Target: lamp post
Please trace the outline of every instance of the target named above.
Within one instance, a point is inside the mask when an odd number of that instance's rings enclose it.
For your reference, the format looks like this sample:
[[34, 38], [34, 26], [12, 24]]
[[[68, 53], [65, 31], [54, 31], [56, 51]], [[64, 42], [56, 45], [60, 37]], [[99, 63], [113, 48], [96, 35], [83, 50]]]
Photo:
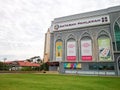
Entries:
[[4, 60], [3, 69], [4, 71], [5, 69], [5, 61], [8, 59], [6, 58], [2, 59]]

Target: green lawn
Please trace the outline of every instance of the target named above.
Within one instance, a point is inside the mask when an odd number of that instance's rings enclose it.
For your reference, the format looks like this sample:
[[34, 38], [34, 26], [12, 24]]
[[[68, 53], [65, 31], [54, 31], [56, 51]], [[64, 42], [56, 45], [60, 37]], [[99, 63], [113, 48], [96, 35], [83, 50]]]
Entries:
[[42, 74], [0, 74], [0, 90], [120, 90], [120, 77], [108, 77], [92, 76], [78, 76], [74, 75], [76, 76], [70, 75], [58, 75]]

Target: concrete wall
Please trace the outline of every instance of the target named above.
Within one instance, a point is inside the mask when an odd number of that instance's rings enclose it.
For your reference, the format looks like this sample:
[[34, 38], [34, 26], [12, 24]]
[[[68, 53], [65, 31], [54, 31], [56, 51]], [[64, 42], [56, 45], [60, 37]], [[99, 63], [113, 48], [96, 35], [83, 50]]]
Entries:
[[[98, 56], [97, 53], [98, 55], [97, 38], [101, 35], [105, 35], [109, 37], [111, 39], [110, 29], [110, 25], [104, 25], [100, 26], [91, 27], [83, 28], [75, 29], [71, 30], [67, 30], [59, 32], [55, 32], [50, 35], [52, 35], [51, 42], [51, 49], [50, 47], [51, 51], [50, 52], [51, 56], [50, 60], [53, 61], [55, 61], [55, 45], [57, 40], [59, 39], [63, 41], [63, 52], [62, 52], [63, 54], [62, 61], [66, 61], [66, 55], [67, 47], [66, 49], [67, 41], [67, 40], [71, 38], [72, 40], [72, 38], [75, 39], [75, 40], [77, 44], [76, 52], [77, 54], [77, 61], [81, 61], [80, 58], [80, 39], [85, 36], [87, 36], [91, 37], [93, 44], [92, 42], [93, 46], [93, 53], [94, 53], [93, 55], [94, 61], [97, 61]], [[112, 40], [111, 43], [111, 52], [113, 55], [112, 48]]]

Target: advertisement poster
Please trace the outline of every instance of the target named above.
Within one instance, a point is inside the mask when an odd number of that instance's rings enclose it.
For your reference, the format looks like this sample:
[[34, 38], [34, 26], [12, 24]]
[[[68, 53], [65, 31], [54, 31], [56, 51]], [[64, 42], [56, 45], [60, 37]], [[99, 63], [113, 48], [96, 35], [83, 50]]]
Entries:
[[81, 69], [81, 63], [64, 63], [64, 69]]
[[92, 61], [92, 45], [91, 40], [81, 40], [81, 57], [82, 61]]
[[67, 42], [67, 60], [70, 61], [75, 61], [76, 59], [76, 45], [75, 41], [73, 41], [69, 42], [71, 41]]
[[110, 40], [111, 39], [107, 38], [102, 39], [104, 38], [100, 38], [98, 39], [99, 51], [99, 60], [102, 61], [107, 60], [111, 60], [110, 49]]
[[56, 42], [56, 61], [61, 61], [62, 59], [62, 42], [60, 41], [61, 42]]

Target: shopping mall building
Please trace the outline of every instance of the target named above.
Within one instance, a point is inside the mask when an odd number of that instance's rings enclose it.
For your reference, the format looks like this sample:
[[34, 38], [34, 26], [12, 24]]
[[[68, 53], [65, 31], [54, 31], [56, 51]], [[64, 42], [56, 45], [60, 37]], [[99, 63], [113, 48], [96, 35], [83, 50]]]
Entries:
[[55, 18], [52, 22], [50, 29], [50, 53], [49, 70], [59, 70], [60, 73], [65, 74], [75, 74], [94, 75], [120, 75], [120, 6], [115, 6], [117, 7], [111, 7], [106, 9], [95, 11], [84, 13], [73, 15], [57, 18]]

